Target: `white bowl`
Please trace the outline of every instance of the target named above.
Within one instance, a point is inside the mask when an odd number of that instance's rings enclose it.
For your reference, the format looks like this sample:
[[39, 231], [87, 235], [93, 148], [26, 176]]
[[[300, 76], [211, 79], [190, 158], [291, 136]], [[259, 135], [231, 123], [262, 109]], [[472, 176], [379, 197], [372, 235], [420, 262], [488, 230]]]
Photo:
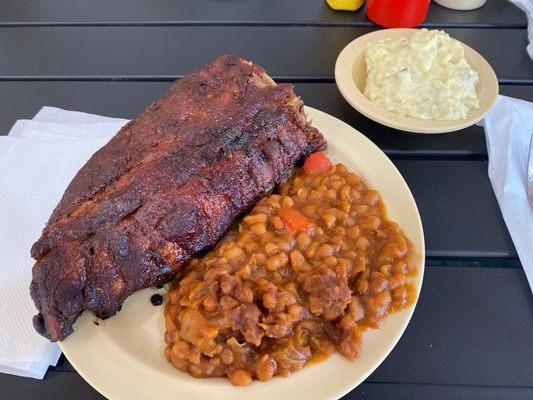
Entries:
[[400, 115], [385, 109], [366, 98], [363, 93], [366, 81], [365, 49], [368, 44], [382, 39], [408, 37], [414, 33], [417, 29], [383, 29], [361, 36], [348, 44], [341, 52], [337, 59], [335, 69], [335, 80], [342, 95], [358, 112], [379, 123], [396, 129], [410, 132], [431, 134], [449, 132], [460, 130], [472, 125], [481, 120], [493, 105], [497, 97], [499, 88], [496, 76], [489, 63], [479, 53], [461, 42], [465, 50], [465, 56], [471, 67], [479, 74], [479, 81], [476, 87], [480, 105], [478, 109], [472, 110], [468, 113], [466, 119], [439, 121], [421, 119]]

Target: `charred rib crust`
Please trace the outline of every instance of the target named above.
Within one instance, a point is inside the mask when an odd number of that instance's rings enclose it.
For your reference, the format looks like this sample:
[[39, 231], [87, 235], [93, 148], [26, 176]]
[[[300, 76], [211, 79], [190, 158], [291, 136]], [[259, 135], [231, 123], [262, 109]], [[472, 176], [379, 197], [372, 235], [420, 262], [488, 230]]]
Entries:
[[171, 86], [168, 92], [122, 129], [82, 167], [68, 187], [39, 239], [32, 248], [32, 256], [36, 259], [30, 291], [39, 312], [34, 318], [34, 329], [52, 341], [61, 340], [71, 333], [73, 324], [84, 309], [92, 310], [100, 317], [109, 317], [117, 312], [126, 298], [136, 290], [170, 281], [191, 257], [214, 245], [239, 215], [252, 207], [259, 198], [288, 175], [294, 164], [311, 152], [325, 148], [324, 138], [306, 122], [301, 101], [294, 95], [291, 85], [275, 85], [262, 68], [234, 56], [221, 56], [200, 70], [193, 72]]

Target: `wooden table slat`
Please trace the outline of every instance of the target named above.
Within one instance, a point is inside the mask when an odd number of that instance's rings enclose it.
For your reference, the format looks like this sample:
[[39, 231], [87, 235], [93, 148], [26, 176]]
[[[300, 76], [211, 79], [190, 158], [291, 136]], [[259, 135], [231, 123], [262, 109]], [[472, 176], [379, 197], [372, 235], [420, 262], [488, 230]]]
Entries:
[[[136, 115], [148, 104], [163, 93], [170, 84], [165, 82], [103, 82], [51, 81], [37, 82], [3, 81], [0, 85], [0, 134], [6, 134], [17, 119], [30, 118], [43, 106], [47, 105], [105, 115], [130, 118]], [[327, 83], [320, 84], [298, 83], [294, 86], [296, 93], [301, 96], [306, 104], [328, 113], [346, 122], [366, 135], [392, 158], [461, 159], [486, 159], [487, 152], [483, 129], [475, 125], [457, 133], [437, 135], [422, 135], [399, 132], [376, 123], [358, 113], [342, 98], [335, 84]], [[501, 87], [501, 93], [533, 102], [533, 86], [522, 86], [506, 85]]]
[[346, 400], [381, 400], [385, 399], [404, 400], [422, 399], [441, 400], [461, 399], [476, 400], [530, 400], [533, 396], [533, 388], [525, 388], [493, 387], [466, 386], [444, 385], [399, 384], [391, 383], [373, 383], [365, 382], [341, 399]]
[[[22, 27], [0, 28], [0, 51], [4, 56], [0, 58], [0, 79], [54, 77], [66, 79], [77, 78], [96, 78], [173, 79], [199, 67], [219, 55], [224, 53], [237, 54], [260, 64], [273, 76], [287, 80], [306, 79], [333, 80], [335, 60], [341, 49], [353, 39], [376, 28], [328, 27], [302, 27], [228, 26], [149, 26], [128, 26], [114, 27], [102, 26], [98, 27]], [[452, 36], [466, 43], [481, 53], [491, 64], [502, 82], [523, 82], [533, 84], [533, 63], [525, 50], [527, 43], [526, 29], [446, 29]]]
[[447, 257], [516, 257], [516, 251], [506, 227], [487, 175], [488, 164], [484, 161], [438, 161], [400, 160], [394, 162], [410, 187], [420, 212], [426, 239], [426, 251], [428, 256]]
[[[0, 23], [24, 23], [28, 24], [47, 23], [187, 23], [203, 23], [292, 24], [325, 24], [358, 26], [372, 24], [365, 16], [364, 9], [355, 13], [347, 12], [335, 12], [327, 6], [325, 0], [316, 1], [311, 3], [307, 0], [234, 1], [198, 0], [93, 0], [89, 2], [78, 0], [48, 0], [44, 2], [37, 0], [3, 0]], [[491, 0], [481, 9], [470, 11], [452, 11], [432, 2], [424, 26], [452, 26], [525, 27], [527, 23], [525, 15], [508, 1], [498, 0]]]
[[[463, 399], [476, 400], [530, 400], [533, 396], [533, 388], [498, 387], [460, 386], [380, 383], [375, 383], [365, 382], [341, 399], [346, 400], [380, 400], [387, 398], [398, 400], [428, 399], [437, 400]], [[3, 390], [0, 399], [47, 400], [70, 399], [75, 396], [76, 400], [106, 400], [100, 394], [86, 383], [80, 375], [73, 373], [50, 372], [43, 381], [17, 377], [0, 374], [0, 384]], [[158, 398], [154, 394], [154, 399]]]

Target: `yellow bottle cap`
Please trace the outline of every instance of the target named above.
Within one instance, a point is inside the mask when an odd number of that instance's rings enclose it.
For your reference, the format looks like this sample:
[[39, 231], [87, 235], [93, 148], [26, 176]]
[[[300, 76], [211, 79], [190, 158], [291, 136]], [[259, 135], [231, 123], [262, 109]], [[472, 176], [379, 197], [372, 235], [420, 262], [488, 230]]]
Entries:
[[354, 11], [358, 9], [364, 4], [364, 0], [326, 0], [328, 5], [333, 9], [335, 10], [339, 10]]

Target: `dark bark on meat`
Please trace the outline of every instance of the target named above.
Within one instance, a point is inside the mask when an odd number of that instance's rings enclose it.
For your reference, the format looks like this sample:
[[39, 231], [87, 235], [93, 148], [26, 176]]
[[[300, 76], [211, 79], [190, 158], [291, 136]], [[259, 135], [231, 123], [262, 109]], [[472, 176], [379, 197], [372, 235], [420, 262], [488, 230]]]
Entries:
[[39, 333], [53, 341], [61, 340], [71, 333], [73, 324], [83, 310], [91, 310], [100, 318], [110, 317], [118, 311], [126, 298], [138, 289], [162, 284], [172, 279], [191, 257], [213, 246], [239, 215], [248, 210], [269, 190], [289, 174], [294, 164], [310, 153], [325, 147], [324, 137], [307, 123], [300, 100], [294, 95], [291, 85], [275, 85], [262, 68], [233, 56], [221, 56], [200, 70], [193, 72], [171, 86], [168, 92], [127, 125], [88, 161], [71, 182], [31, 252], [36, 261], [30, 292], [39, 312], [34, 318], [34, 326]]

